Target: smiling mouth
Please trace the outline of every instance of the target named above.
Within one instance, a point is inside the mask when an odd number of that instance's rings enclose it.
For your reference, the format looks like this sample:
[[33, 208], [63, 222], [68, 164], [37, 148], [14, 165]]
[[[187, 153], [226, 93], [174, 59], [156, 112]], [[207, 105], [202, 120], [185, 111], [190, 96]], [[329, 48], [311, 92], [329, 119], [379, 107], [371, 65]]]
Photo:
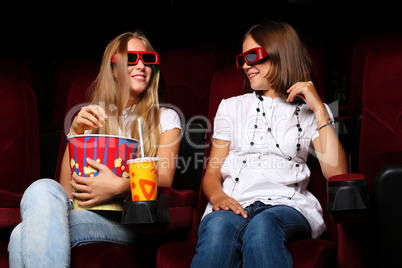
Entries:
[[249, 75], [249, 79], [251, 79], [259, 74], [256, 73], [251, 74]]
[[132, 77], [136, 79], [143, 80], [145, 80], [145, 76], [141, 75], [133, 75]]

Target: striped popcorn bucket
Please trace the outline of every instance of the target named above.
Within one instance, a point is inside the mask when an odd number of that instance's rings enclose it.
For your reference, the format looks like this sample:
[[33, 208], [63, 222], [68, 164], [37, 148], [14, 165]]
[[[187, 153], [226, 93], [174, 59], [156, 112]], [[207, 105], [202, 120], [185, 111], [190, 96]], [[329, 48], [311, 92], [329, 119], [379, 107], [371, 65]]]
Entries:
[[[69, 145], [70, 165], [72, 174], [76, 174], [82, 177], [96, 177], [99, 173], [99, 171], [88, 165], [86, 159], [89, 158], [107, 166], [113, 173], [120, 177], [129, 179], [129, 168], [127, 164], [127, 160], [136, 158], [136, 154], [138, 146], [138, 141], [134, 139], [123, 137], [107, 135], [84, 135], [72, 136], [68, 138]], [[122, 198], [116, 198], [107, 203], [90, 207], [80, 207], [77, 203], [80, 199], [73, 199], [73, 209], [103, 210], [116, 211], [122, 211], [124, 204]], [[77, 192], [74, 188], [73, 191]]]

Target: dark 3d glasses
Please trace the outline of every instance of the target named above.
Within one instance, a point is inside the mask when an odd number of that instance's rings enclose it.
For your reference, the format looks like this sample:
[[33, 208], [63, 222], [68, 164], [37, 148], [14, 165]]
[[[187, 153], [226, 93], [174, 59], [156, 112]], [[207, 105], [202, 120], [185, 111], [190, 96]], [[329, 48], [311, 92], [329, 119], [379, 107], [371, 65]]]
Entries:
[[[158, 65], [159, 63], [159, 54], [155, 52], [147, 51], [127, 51], [127, 64], [130, 65], [134, 65], [138, 64], [139, 60], [141, 59], [144, 65]], [[117, 63], [118, 61], [118, 53], [116, 53], [111, 57], [111, 62]]]

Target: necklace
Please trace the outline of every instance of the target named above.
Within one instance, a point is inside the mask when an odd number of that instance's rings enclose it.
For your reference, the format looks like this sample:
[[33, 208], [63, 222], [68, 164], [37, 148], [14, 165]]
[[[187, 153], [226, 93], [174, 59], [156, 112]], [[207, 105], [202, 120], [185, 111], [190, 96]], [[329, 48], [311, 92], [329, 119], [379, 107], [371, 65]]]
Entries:
[[[263, 103], [264, 100], [262, 96], [258, 96], [259, 102], [258, 100], [258, 105], [256, 109], [257, 114], [256, 115], [256, 120], [254, 126], [254, 130], [249, 149], [244, 157], [242, 163], [244, 164], [240, 168], [238, 174], [235, 179], [235, 183], [233, 187], [231, 196], [232, 196], [236, 185], [239, 180], [239, 177], [244, 166], [247, 162], [247, 157], [251, 150], [254, 145], [254, 140], [256, 132], [258, 127], [257, 123], [260, 112], [261, 112], [265, 122], [265, 126], [267, 131], [270, 135], [275, 144], [276, 147], [284, 158], [289, 161], [291, 161], [298, 158], [298, 154], [301, 148], [300, 140], [302, 135], [302, 129], [300, 123], [299, 111], [300, 112], [299, 104], [297, 102], [294, 114], [296, 116], [297, 122], [296, 126], [297, 132], [296, 156], [292, 156], [286, 155], [277, 141], [273, 133], [272, 128], [267, 119]], [[296, 187], [298, 186], [297, 177], [299, 172], [296, 172], [296, 179], [294, 185]], [[287, 199], [291, 200], [295, 193]], [[296, 167], [299, 167], [299, 164], [297, 162]]]

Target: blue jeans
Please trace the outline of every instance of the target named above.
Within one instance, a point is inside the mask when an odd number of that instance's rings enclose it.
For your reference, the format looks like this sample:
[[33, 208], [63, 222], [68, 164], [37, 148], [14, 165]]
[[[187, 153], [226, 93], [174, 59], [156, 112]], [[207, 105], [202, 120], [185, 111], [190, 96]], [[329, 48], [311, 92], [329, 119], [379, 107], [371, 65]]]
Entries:
[[125, 244], [134, 244], [137, 240], [137, 236], [132, 227], [123, 225], [118, 222], [105, 218], [93, 212], [85, 210], [70, 210], [70, 202], [64, 189], [58, 182], [48, 179], [42, 179], [33, 183], [24, 193], [21, 203], [21, 213], [22, 221], [12, 232], [8, 248], [9, 252], [9, 259], [10, 267], [69, 267], [70, 263], [70, 254], [71, 248], [82, 244], [96, 242], [107, 241]]
[[218, 210], [207, 215], [201, 222], [199, 228], [199, 237], [196, 249], [197, 254], [194, 256], [191, 267], [239, 267], [243, 264], [244, 267], [276, 267], [293, 267], [293, 263], [292, 258], [287, 248], [288, 242], [299, 239], [303, 239], [311, 237], [311, 232], [310, 225], [302, 214], [295, 209], [288, 206], [280, 205], [274, 206], [266, 205], [260, 202], [257, 202], [246, 208], [249, 217], [245, 219], [231, 211]]

